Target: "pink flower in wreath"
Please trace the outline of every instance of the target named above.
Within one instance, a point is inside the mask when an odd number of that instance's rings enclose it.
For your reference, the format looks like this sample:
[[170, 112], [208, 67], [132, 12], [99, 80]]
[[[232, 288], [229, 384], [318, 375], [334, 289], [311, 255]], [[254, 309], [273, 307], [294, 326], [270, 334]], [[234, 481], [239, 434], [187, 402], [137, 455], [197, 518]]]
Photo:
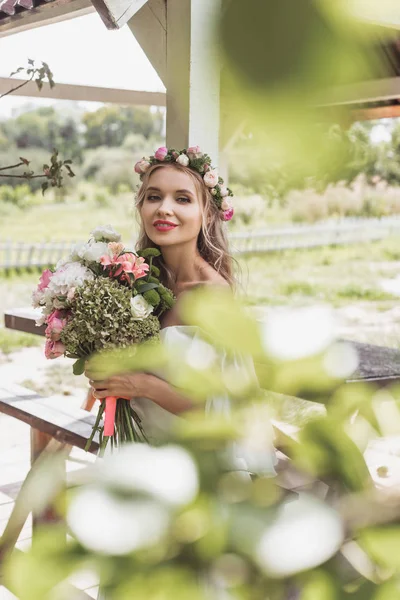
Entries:
[[42, 273], [42, 274], [40, 278], [37, 290], [41, 291], [45, 290], [48, 286], [50, 281], [54, 274], [51, 270], [47, 269], [45, 269]]
[[57, 358], [61, 356], [65, 353], [66, 349], [64, 345], [59, 341], [52, 341], [49, 339], [46, 340], [45, 349], [45, 355], [47, 359], [53, 359]]
[[144, 159], [142, 159], [136, 163], [134, 168], [135, 172], [139, 174], [140, 175], [146, 173], [148, 169], [149, 169], [151, 165], [150, 162]]
[[212, 169], [205, 173], [205, 174], [203, 178], [205, 185], [210, 188], [214, 188], [218, 183], [219, 178], [217, 169]]
[[234, 213], [234, 209], [232, 208], [229, 209], [222, 212], [222, 220], [224, 221], [228, 221], [232, 219]]
[[190, 159], [197, 159], [202, 157], [203, 155], [203, 153], [198, 145], [190, 147], [187, 150], [187, 155], [188, 155]]
[[155, 155], [154, 155], [156, 159], [163, 162], [168, 153], [168, 149], [165, 147], [161, 147], [156, 150]]

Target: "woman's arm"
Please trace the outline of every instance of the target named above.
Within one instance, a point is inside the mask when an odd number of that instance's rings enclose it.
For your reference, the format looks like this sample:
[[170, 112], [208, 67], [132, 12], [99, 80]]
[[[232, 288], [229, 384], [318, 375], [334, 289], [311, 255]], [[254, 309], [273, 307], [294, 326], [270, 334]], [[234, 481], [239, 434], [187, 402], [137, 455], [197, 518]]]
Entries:
[[[94, 397], [100, 399], [110, 396], [125, 398], [145, 397], [148, 398], [166, 410], [174, 414], [179, 414], [192, 408], [194, 403], [182, 394], [175, 388], [165, 381], [153, 375], [145, 373], [127, 373], [116, 375], [102, 381], [90, 380], [90, 384], [94, 390]], [[90, 373], [86, 373], [90, 378]]]

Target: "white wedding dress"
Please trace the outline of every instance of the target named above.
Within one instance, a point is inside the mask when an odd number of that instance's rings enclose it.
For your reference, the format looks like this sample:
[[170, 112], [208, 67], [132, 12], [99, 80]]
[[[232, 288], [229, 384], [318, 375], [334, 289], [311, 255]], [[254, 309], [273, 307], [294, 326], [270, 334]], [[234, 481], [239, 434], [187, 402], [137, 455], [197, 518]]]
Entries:
[[[221, 352], [217, 353], [211, 345], [207, 344], [201, 336], [199, 328], [191, 326], [171, 326], [161, 330], [161, 340], [179, 369], [180, 357], [191, 365], [198, 368], [202, 366], [206, 367], [211, 363], [218, 366], [230, 381], [237, 380], [237, 385], [242, 385], [246, 380], [257, 381], [252, 360], [240, 355], [232, 358]], [[262, 426], [262, 431], [258, 428], [259, 437], [262, 443], [257, 443], [255, 439], [245, 442], [232, 444], [226, 453], [226, 459], [229, 463], [228, 468], [265, 476], [275, 476], [276, 457], [272, 442], [273, 436], [273, 430], [269, 421], [263, 421]], [[156, 445], [167, 439], [178, 419], [185, 418], [174, 415], [147, 398], [136, 398], [131, 401], [131, 405], [141, 419], [142, 425], [149, 442]], [[205, 405], [206, 413], [210, 415], [214, 414], [225, 415], [229, 420], [231, 411], [231, 401], [227, 392], [226, 394], [208, 398]], [[155, 373], [162, 378], [163, 373]]]
[[[242, 378], [251, 378], [255, 381], [256, 377], [252, 360], [243, 356], [228, 357], [225, 353], [216, 353], [212, 346], [208, 344], [203, 340], [197, 327], [187, 326], [170, 326], [161, 330], [161, 341], [170, 352], [171, 357], [179, 366], [179, 355], [193, 366], [208, 365], [217, 361], [219, 368], [232, 380], [234, 377], [238, 384]], [[272, 441], [273, 437], [272, 426], [269, 421], [260, 421], [255, 412], [258, 427], [253, 438], [242, 443], [238, 442], [232, 443], [228, 446], [221, 457], [227, 470], [240, 471], [247, 477], [253, 474], [271, 477], [276, 475], [275, 467], [276, 457]], [[131, 401], [131, 405], [140, 418], [143, 429], [150, 443], [157, 445], [167, 441], [178, 419], [185, 418], [174, 415], [147, 398], [136, 398]], [[205, 409], [207, 414], [224, 414], [229, 420], [231, 412], [231, 402], [228, 393], [207, 399]], [[107, 600], [104, 594], [99, 590], [98, 600]], [[154, 373], [162, 378], [163, 373]], [[256, 442], [257, 432], [260, 443]]]

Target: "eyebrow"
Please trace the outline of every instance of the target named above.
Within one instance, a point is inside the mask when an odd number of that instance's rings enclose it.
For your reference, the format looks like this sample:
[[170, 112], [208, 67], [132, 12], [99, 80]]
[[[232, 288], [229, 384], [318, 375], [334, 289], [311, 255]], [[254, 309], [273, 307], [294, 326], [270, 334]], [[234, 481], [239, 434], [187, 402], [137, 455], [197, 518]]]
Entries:
[[[176, 193], [185, 193], [193, 196], [194, 194], [190, 191], [186, 189], [179, 189], [181, 190], [176, 190]], [[151, 190], [160, 192], [161, 190], [158, 188], [153, 186], [149, 186], [146, 191], [147, 191]]]

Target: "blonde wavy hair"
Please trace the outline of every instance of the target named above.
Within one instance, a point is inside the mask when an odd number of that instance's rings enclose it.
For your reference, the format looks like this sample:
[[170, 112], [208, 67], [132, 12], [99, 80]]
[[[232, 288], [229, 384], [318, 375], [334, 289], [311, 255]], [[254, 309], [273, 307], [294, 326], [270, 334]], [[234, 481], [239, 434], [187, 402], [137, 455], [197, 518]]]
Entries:
[[[233, 259], [229, 251], [229, 247], [225, 229], [219, 215], [219, 211], [208, 188], [206, 187], [200, 174], [189, 168], [176, 163], [158, 164], [151, 166], [143, 176], [142, 183], [136, 198], [136, 206], [139, 218], [140, 231], [136, 247], [138, 251], [150, 247], [157, 247], [146, 234], [140, 214], [151, 175], [157, 170], [165, 168], [172, 168], [184, 173], [192, 178], [202, 205], [202, 223], [197, 242], [199, 252], [203, 259], [210, 265], [228, 282], [231, 287], [235, 289], [235, 278], [233, 270]], [[168, 288], [175, 282], [174, 274], [167, 268], [161, 256], [153, 261], [160, 269], [161, 280]]]

